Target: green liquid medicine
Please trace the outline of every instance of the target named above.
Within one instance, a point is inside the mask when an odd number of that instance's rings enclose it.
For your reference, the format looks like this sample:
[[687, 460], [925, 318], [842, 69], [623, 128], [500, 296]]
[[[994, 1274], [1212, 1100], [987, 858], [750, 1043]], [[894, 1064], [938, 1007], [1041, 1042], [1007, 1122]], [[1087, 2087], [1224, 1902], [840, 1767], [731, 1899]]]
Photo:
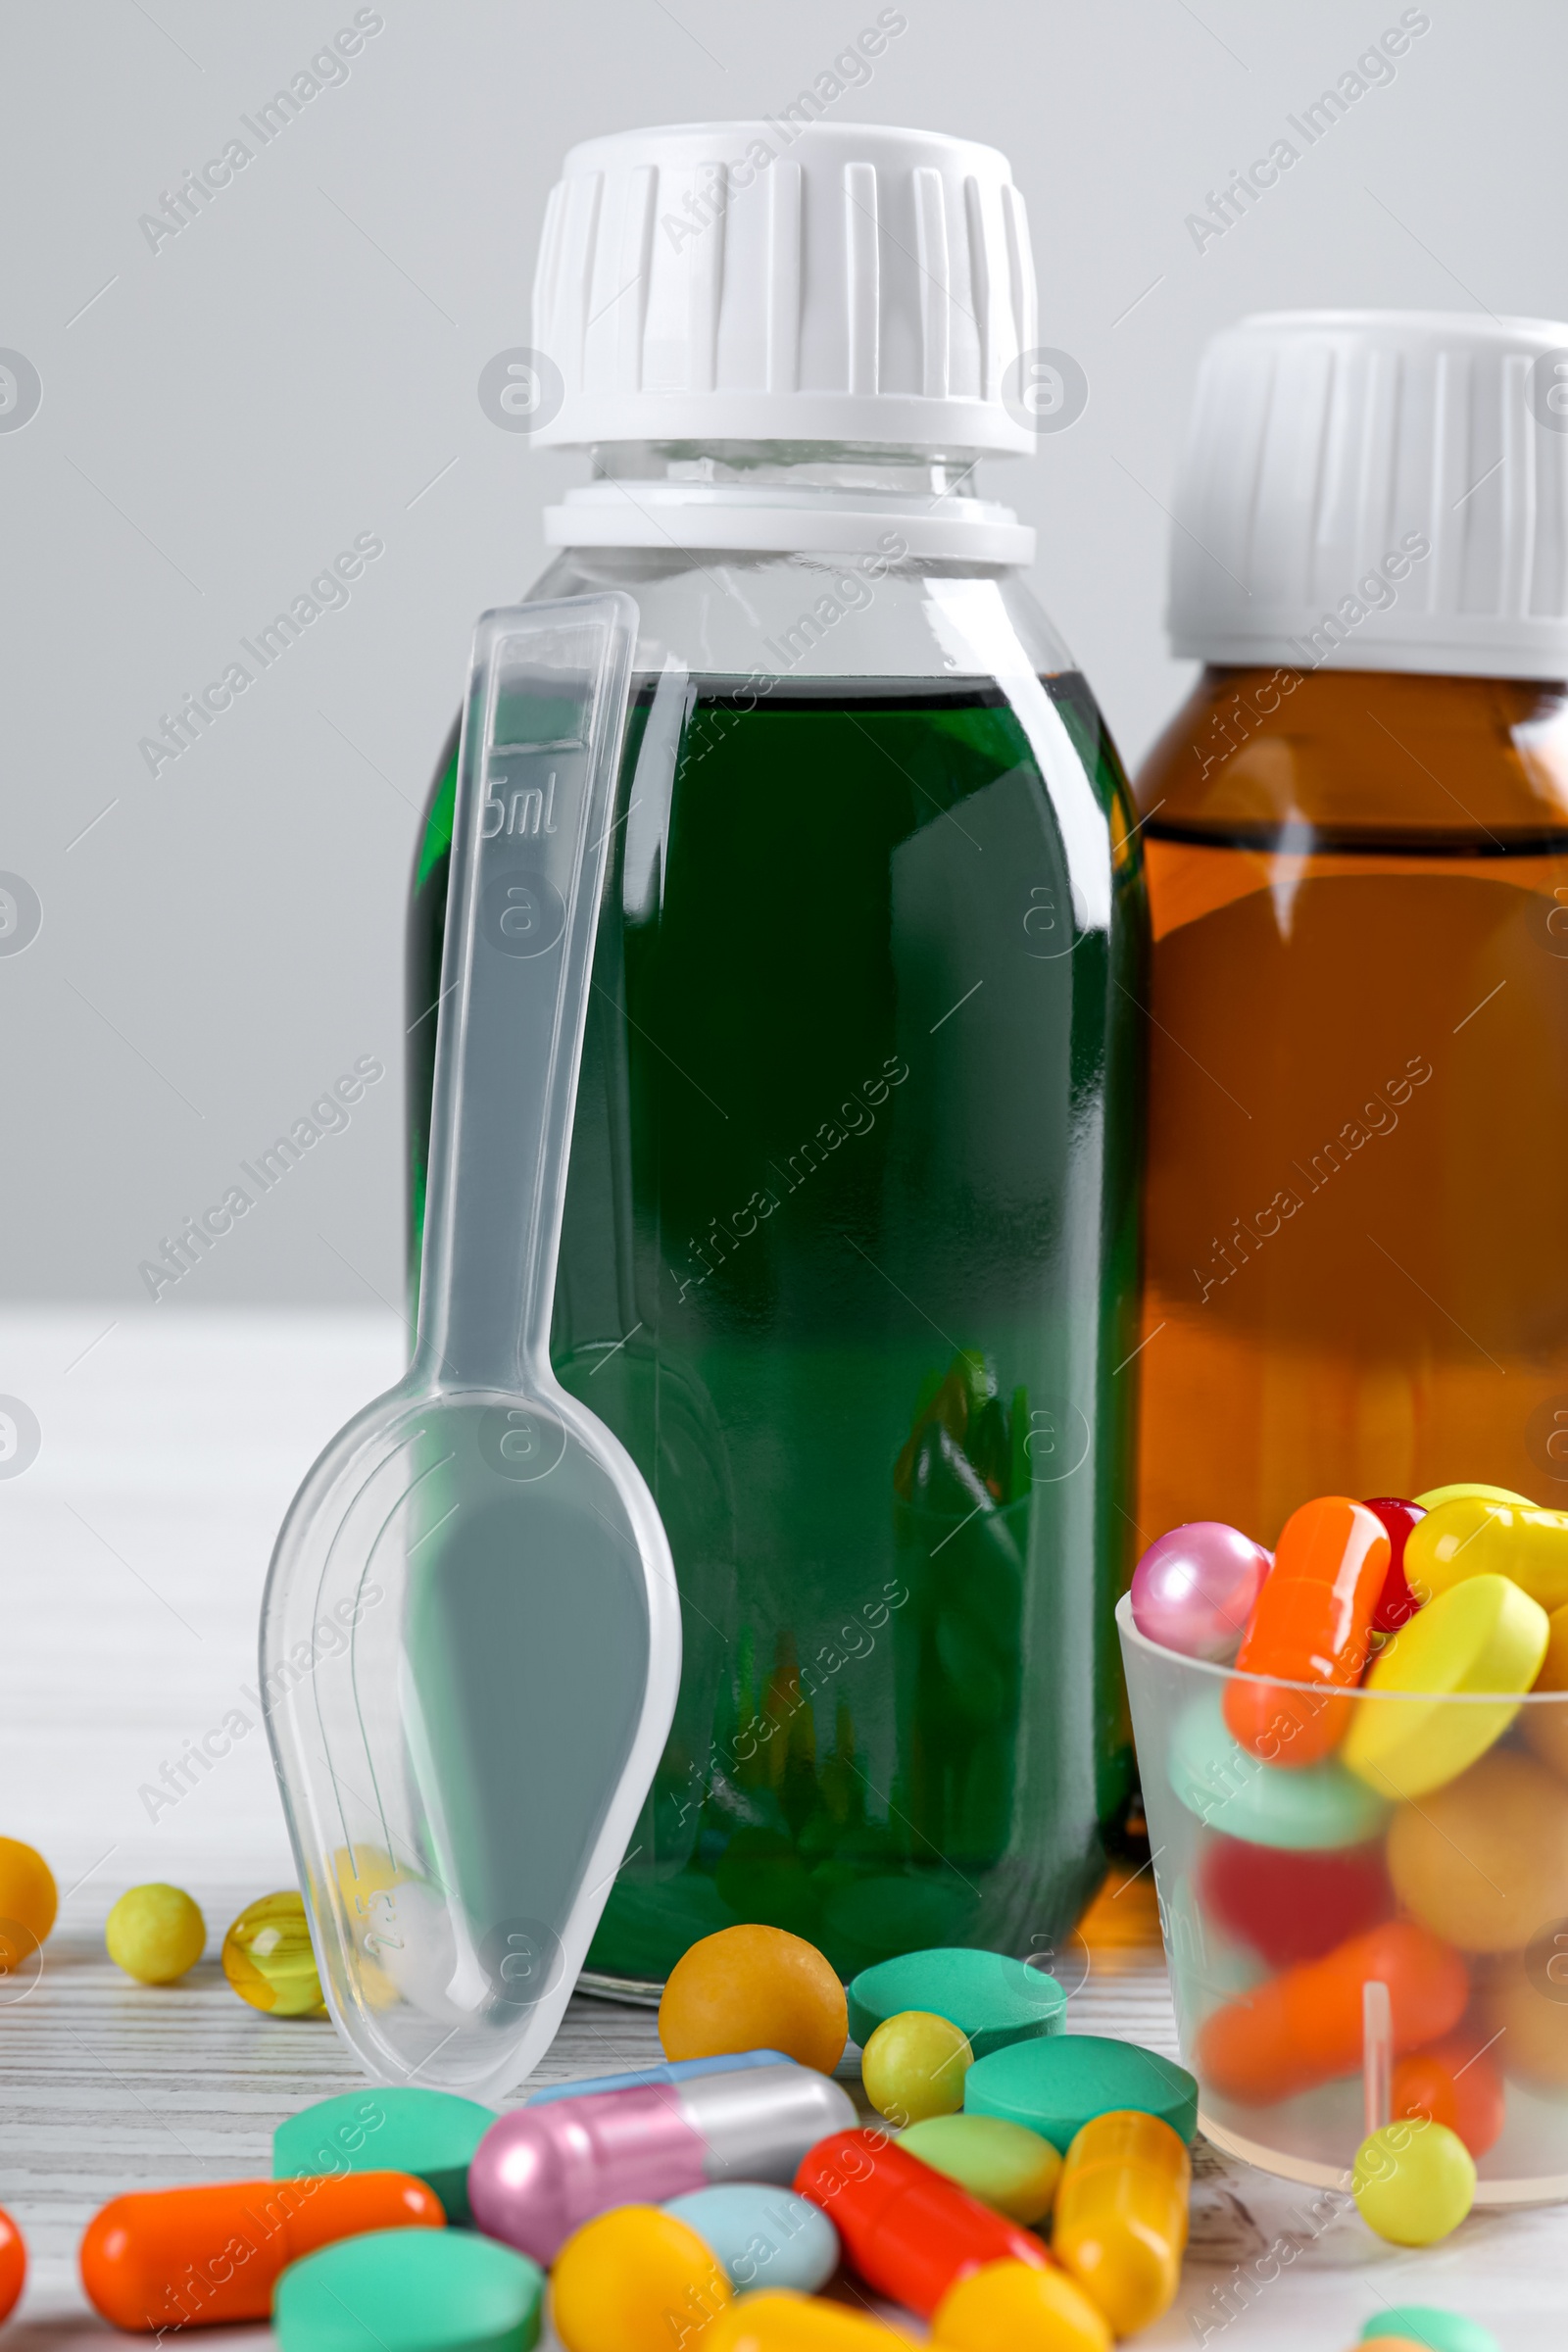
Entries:
[[[623, 1987], [658, 1984], [699, 1936], [753, 1920], [808, 1936], [846, 1977], [903, 1950], [972, 1943], [1050, 1961], [1104, 1870], [1104, 1838], [1125, 1809], [1133, 1775], [1111, 1613], [1138, 1546], [1127, 1513], [1136, 1389], [1141, 1012], [1148, 929], [1142, 864], [1119, 765], [1083, 679], [1065, 671], [1014, 691], [986, 678], [753, 678], [665, 671], [636, 687], [621, 772], [576, 1112], [551, 1343], [557, 1376], [619, 1436], [653, 1490], [675, 1559], [685, 1635], [681, 1697], [662, 1764], [589, 1955], [594, 1976]], [[412, 1265], [418, 1266], [456, 750], [438, 777], [418, 851], [409, 942]], [[516, 830], [551, 822], [541, 802], [499, 812]]]

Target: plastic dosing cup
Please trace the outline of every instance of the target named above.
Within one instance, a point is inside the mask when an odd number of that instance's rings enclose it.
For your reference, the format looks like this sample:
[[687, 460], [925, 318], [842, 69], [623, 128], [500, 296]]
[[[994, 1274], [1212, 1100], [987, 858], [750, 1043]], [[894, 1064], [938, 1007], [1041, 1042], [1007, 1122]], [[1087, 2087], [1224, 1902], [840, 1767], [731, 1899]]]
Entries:
[[312, 1469], [281, 1530], [263, 1609], [262, 1669], [269, 1726], [326, 1998], [338, 2027], [371, 2075], [491, 2097], [522, 2079], [549, 2048], [666, 1739], [679, 1681], [680, 1616], [669, 1550], [650, 1491], [619, 1442], [553, 1378], [548, 1344], [564, 1186], [607, 844], [638, 614], [630, 597], [610, 594], [489, 613], [480, 621], [460, 752], [417, 1343], [408, 1377], [352, 1420]]
[[1292, 1724], [1326, 1704], [1323, 1690], [1270, 1680], [1278, 1735], [1268, 1757], [1241, 1747], [1226, 1723], [1227, 1689], [1263, 1680], [1162, 1648], [1138, 1632], [1126, 1597], [1117, 1610], [1182, 2057], [1200, 2082], [1200, 2127], [1216, 2144], [1275, 2174], [1316, 2185], [1348, 2188], [1354, 2153], [1375, 2112], [1447, 2124], [1471, 2146], [1482, 2205], [1568, 2198], [1568, 1692], [1440, 1695], [1360, 1690], [1333, 1696], [1344, 1727], [1330, 1752], [1303, 1769], [1290, 1762]]

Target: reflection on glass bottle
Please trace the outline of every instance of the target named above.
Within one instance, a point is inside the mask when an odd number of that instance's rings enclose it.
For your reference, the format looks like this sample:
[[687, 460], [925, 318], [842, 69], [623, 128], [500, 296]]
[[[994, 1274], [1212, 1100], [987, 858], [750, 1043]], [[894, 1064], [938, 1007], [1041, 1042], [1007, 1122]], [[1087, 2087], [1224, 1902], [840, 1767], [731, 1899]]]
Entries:
[[912, 1596], [900, 1622], [900, 1756], [915, 1851], [947, 1856], [960, 1874], [990, 1869], [1004, 1849], [1012, 1804], [1018, 1723], [1023, 1569], [1031, 1495], [1022, 1455], [1014, 1461], [1013, 1430], [1028, 1425], [1024, 1391], [1004, 1410], [983, 1355], [961, 1351], [945, 1376], [929, 1374], [911, 1432], [894, 1473], [898, 1555]]

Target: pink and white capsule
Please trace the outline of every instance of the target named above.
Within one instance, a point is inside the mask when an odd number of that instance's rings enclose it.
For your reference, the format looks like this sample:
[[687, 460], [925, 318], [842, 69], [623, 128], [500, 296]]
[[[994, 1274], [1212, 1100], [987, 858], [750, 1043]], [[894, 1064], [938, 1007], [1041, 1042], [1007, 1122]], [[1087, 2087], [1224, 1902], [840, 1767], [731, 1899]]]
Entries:
[[480, 2229], [548, 2266], [580, 2224], [621, 2203], [660, 2202], [727, 2180], [790, 2183], [805, 2154], [820, 2139], [858, 2122], [853, 2101], [840, 2083], [810, 2069], [788, 2062], [556, 2101], [507, 2112], [485, 2132], [470, 2162], [467, 2190], [473, 2219]]

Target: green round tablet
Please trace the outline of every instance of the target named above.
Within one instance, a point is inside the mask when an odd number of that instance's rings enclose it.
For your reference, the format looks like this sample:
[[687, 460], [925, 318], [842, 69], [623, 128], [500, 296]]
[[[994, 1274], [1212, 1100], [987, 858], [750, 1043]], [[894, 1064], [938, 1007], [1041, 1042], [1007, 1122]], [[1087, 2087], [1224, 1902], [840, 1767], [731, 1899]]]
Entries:
[[933, 2117], [912, 2125], [897, 2141], [900, 2147], [961, 2186], [977, 2199], [1027, 2227], [1040, 2222], [1053, 2206], [1062, 2159], [1054, 2145], [1037, 2132], [993, 2116], [962, 2113]]
[[857, 1976], [849, 1986], [850, 2033], [862, 2048], [878, 2027], [896, 2015], [914, 2010], [943, 2017], [962, 2031], [977, 2058], [1029, 2038], [1061, 2034], [1065, 2013], [1065, 1996], [1055, 1979], [1029, 1964], [1003, 1954], [968, 1948], [936, 1948], [908, 1954], [880, 1963]]
[[374, 2232], [338, 2241], [306, 2257], [283, 2271], [273, 2291], [272, 2326], [282, 2352], [530, 2352], [540, 2334], [545, 2277], [538, 2265], [506, 2245], [474, 2232], [416, 2229]]
[[1063, 2034], [1015, 2044], [977, 2062], [966, 2077], [964, 2113], [999, 2117], [1040, 2133], [1064, 2155], [1078, 2131], [1097, 2116], [1116, 2110], [1137, 2109], [1156, 2116], [1173, 2128], [1184, 2142], [1192, 2139], [1197, 2128], [1197, 2084], [1194, 2077], [1174, 2062], [1130, 2042], [1091, 2035]]
[[273, 2178], [296, 2178], [349, 2172], [398, 2170], [420, 2179], [440, 2199], [450, 2224], [468, 2223], [467, 2169], [479, 2140], [497, 2118], [495, 2111], [462, 2096], [419, 2086], [370, 2087], [338, 2095], [310, 2106], [278, 2126], [273, 2138]]
[[1498, 2352], [1497, 2339], [1485, 2328], [1463, 2316], [1440, 2308], [1410, 2305], [1383, 2311], [1367, 2322], [1361, 2332], [1361, 2341], [1373, 2341], [1380, 2337], [1400, 2337], [1430, 2347], [1432, 2352]]

